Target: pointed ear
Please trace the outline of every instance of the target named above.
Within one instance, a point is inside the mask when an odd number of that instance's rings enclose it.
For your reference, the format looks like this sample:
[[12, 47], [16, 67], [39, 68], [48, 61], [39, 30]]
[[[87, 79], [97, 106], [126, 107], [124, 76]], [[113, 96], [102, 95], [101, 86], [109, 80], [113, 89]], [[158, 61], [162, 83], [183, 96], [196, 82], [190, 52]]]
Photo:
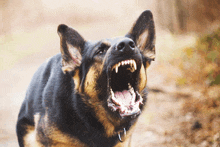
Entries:
[[147, 10], [142, 13], [134, 24], [134, 25], [126, 36], [134, 40], [134, 41], [139, 49], [140, 49], [144, 56], [152, 60], [156, 59], [155, 58], [155, 28], [154, 23], [153, 16], [151, 12], [152, 11]]
[[71, 28], [63, 24], [62, 24], [58, 26], [58, 30], [57, 30], [60, 37], [60, 46], [62, 57], [62, 69], [64, 73], [73, 71], [78, 67], [80, 66], [82, 58], [82, 52], [84, 48], [85, 42], [85, 41], [78, 32]]

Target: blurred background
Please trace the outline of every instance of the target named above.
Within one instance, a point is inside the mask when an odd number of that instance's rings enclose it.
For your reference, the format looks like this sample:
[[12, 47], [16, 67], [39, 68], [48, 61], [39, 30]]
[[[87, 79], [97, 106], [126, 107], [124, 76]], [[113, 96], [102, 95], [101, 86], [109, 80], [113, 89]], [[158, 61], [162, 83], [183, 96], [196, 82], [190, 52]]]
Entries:
[[33, 74], [40, 65], [48, 58], [59, 53], [59, 38], [57, 34], [57, 26], [62, 23], [66, 24], [74, 28], [87, 40], [95, 40], [125, 35], [138, 17], [144, 10], [149, 9], [153, 12], [156, 28], [156, 61], [154, 61], [148, 71], [148, 78], [149, 94], [147, 107], [140, 118], [132, 138], [132, 146], [138, 147], [189, 146], [197, 146], [201, 147], [211, 146], [215, 147], [220, 146], [220, 38], [220, 0], [120, 0], [80, 0], [9, 0], [0, 0], [0, 7], [0, 81], [0, 146], [5, 147], [18, 147], [15, 131], [17, 116], [27, 88]]

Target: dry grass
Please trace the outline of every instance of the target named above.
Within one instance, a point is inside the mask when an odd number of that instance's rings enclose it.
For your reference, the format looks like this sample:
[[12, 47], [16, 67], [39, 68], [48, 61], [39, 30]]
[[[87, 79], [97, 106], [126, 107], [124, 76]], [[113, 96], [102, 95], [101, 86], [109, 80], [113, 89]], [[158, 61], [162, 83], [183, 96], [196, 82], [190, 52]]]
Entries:
[[220, 115], [220, 94], [219, 90], [220, 88], [219, 86], [215, 86], [214, 88], [209, 89], [209, 92], [213, 91], [214, 93], [218, 92], [215, 97], [211, 97], [207, 94], [203, 95], [206, 97], [202, 98], [196, 98], [194, 97], [185, 101], [185, 103], [183, 107], [183, 114], [187, 115], [191, 114], [192, 115], [192, 119], [181, 123], [182, 127], [181, 130], [187, 140], [192, 144], [200, 144], [205, 141], [208, 145], [220, 144]]
[[195, 47], [189, 47], [184, 49], [182, 54], [181, 56], [182, 60], [174, 61], [179, 64], [179, 67], [182, 71], [183, 76], [179, 79], [178, 80], [180, 85], [184, 84], [191, 85], [195, 85], [196, 84], [200, 86], [202, 85], [205, 86], [217, 85], [220, 84], [220, 27], [217, 31], [209, 35], [207, 35], [199, 39]]
[[[205, 146], [216, 146], [220, 145], [220, 83], [220, 28], [213, 33], [204, 36], [199, 39], [195, 47], [191, 47], [185, 48], [180, 60], [172, 63], [178, 64], [182, 72], [182, 76], [177, 80], [177, 85], [184, 87], [188, 86], [192, 88], [192, 97], [185, 100], [182, 111], [185, 116], [189, 118], [181, 123], [181, 131], [184, 135], [185, 139], [191, 144]], [[182, 140], [181, 144], [185, 144]]]

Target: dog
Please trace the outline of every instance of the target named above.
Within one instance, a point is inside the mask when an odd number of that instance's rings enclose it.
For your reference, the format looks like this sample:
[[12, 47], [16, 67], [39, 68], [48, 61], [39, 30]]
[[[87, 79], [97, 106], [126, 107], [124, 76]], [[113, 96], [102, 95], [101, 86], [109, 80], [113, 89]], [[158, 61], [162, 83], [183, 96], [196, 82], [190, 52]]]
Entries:
[[131, 138], [131, 134], [137, 120], [144, 108], [147, 100], [147, 69], [152, 61], [155, 59], [155, 29], [153, 16], [150, 10], [147, 10], [142, 13], [126, 35], [122, 37], [118, 37], [96, 41], [87, 41], [74, 29], [64, 24], [59, 25], [57, 31], [60, 37], [60, 45], [61, 53], [57, 54], [41, 65], [34, 75], [28, 89], [20, 110], [16, 127], [17, 136], [20, 147], [116, 147], [121, 147], [129, 144], [129, 138]]

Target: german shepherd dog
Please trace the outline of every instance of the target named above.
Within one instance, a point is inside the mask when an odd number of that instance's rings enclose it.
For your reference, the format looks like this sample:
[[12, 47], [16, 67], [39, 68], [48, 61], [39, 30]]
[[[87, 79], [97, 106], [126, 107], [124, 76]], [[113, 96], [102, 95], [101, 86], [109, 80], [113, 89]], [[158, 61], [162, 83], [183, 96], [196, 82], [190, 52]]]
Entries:
[[60, 44], [61, 54], [57, 54], [41, 65], [33, 77], [28, 89], [19, 114], [16, 128], [18, 140], [20, 147], [114, 147], [121, 147], [129, 144], [129, 140], [133, 128], [146, 103], [147, 97], [147, 69], [151, 62], [155, 57], [155, 28], [153, 18], [151, 11], [147, 10], [141, 14], [129, 32], [125, 36], [97, 41], [86, 41], [78, 32], [64, 24], [58, 25], [58, 33], [60, 37]]

